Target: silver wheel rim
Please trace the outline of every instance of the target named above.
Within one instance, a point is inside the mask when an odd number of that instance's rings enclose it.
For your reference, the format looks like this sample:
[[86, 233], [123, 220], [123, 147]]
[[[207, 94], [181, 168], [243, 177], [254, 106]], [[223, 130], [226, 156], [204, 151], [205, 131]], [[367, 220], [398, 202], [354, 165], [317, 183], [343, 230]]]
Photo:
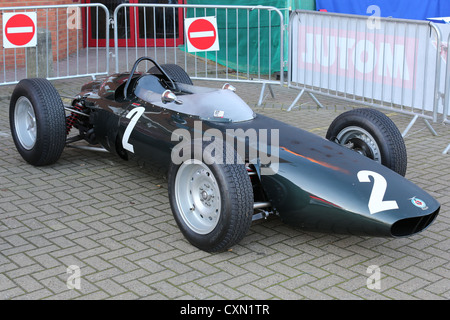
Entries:
[[178, 170], [175, 180], [175, 191], [176, 203], [182, 219], [189, 228], [195, 233], [204, 235], [212, 232], [217, 225], [220, 217], [221, 207], [220, 189], [216, 180], [210, 169], [203, 163], [203, 162], [195, 160], [189, 160], [183, 163]]
[[[355, 126], [350, 126], [340, 131], [336, 138], [339, 143], [353, 150], [353, 146], [351, 140], [356, 138], [364, 142], [365, 144], [370, 150], [373, 156], [373, 160], [381, 163], [381, 156], [380, 149], [376, 141], [370, 133], [362, 128]], [[358, 152], [364, 155], [362, 152], [356, 151]]]
[[18, 139], [23, 148], [27, 150], [31, 150], [34, 146], [36, 142], [37, 136], [37, 127], [36, 118], [33, 106], [27, 97], [21, 96], [17, 101], [15, 106], [14, 115], [15, 132]]

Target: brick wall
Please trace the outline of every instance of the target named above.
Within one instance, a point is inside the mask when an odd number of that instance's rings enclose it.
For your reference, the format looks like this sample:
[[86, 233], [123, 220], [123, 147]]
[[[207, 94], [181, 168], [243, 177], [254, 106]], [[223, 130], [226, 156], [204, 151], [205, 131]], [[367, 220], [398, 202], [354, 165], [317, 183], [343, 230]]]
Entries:
[[[37, 12], [37, 27], [49, 30], [51, 32], [53, 60], [64, 60], [69, 55], [77, 51], [77, 48], [83, 47], [83, 36], [86, 33], [81, 30], [77, 31], [76, 14], [76, 10], [58, 9], [39, 9]], [[8, 69], [20, 68], [25, 66], [25, 49], [3, 49], [3, 29], [0, 38], [0, 72], [3, 68]], [[36, 0], [20, 1], [0, 0], [0, 7], [37, 6], [73, 4], [81, 3], [81, 0], [58, 0], [50, 1]], [[0, 29], [3, 25], [2, 16], [0, 11]], [[18, 9], [16, 12], [20, 12]]]

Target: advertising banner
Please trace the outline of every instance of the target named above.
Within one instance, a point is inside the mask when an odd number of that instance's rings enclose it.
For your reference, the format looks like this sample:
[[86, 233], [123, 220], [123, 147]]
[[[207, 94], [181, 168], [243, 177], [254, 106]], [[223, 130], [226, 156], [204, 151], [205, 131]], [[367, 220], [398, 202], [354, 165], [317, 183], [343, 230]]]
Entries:
[[348, 15], [309, 13], [299, 11], [291, 16], [291, 42], [290, 51], [291, 81], [321, 92], [391, 106], [397, 106], [426, 111], [433, 111], [435, 106], [436, 86], [440, 86], [441, 69], [445, 63], [442, 56], [437, 52], [441, 50], [440, 40], [427, 22], [389, 19], [382, 18], [377, 24], [366, 17]]

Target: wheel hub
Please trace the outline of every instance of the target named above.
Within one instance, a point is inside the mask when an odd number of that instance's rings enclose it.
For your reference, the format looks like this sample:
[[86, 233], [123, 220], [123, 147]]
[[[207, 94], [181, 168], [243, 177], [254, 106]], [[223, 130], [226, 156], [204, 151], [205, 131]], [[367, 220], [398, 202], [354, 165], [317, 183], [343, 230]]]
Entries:
[[371, 159], [374, 159], [374, 155], [371, 148], [370, 147], [366, 142], [359, 137], [358, 138], [354, 138], [350, 140], [348, 145], [352, 144], [351, 145], [350, 149], [351, 149], [357, 152], [362, 155], [367, 157]]
[[208, 206], [211, 206], [211, 202], [214, 198], [214, 191], [209, 184], [205, 184], [199, 188], [200, 194], [200, 201], [204, 204]]
[[337, 135], [336, 140], [342, 145], [367, 157], [380, 163], [381, 163], [381, 154], [380, 149], [376, 141], [370, 133], [364, 129], [359, 127], [351, 126], [344, 129]]
[[34, 146], [36, 142], [37, 138], [37, 128], [36, 117], [33, 106], [29, 99], [23, 96], [17, 100], [14, 112], [15, 130], [18, 139], [23, 148], [27, 150], [31, 150]]
[[195, 160], [190, 160], [181, 165], [178, 171], [175, 181], [176, 198], [179, 212], [183, 220], [190, 229], [199, 234], [206, 234], [214, 230], [219, 220], [221, 207], [220, 198], [220, 191], [216, 180], [210, 169], [202, 162]]

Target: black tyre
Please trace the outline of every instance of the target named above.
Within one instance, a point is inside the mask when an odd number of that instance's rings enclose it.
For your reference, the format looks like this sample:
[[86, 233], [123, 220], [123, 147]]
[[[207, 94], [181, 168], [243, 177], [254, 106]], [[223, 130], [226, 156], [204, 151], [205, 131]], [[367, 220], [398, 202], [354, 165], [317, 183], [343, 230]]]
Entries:
[[402, 136], [398, 129], [391, 119], [378, 110], [362, 108], [348, 111], [338, 116], [331, 124], [326, 135], [326, 138], [351, 149], [378, 162], [405, 177], [407, 166], [407, 156], [406, 147]]
[[[229, 153], [227, 156], [228, 161], [222, 164], [214, 163], [207, 154], [203, 160], [194, 157], [178, 165], [172, 163], [169, 170], [168, 183], [170, 205], [175, 219], [182, 233], [189, 242], [200, 249], [209, 252], [216, 252], [225, 250], [237, 243], [246, 235], [252, 222], [254, 200], [252, 187], [245, 165], [230, 161]], [[237, 156], [233, 153], [232, 157]]]
[[[170, 78], [175, 82], [192, 85], [193, 83], [191, 79], [188, 74], [187, 74], [183, 68], [175, 64], [162, 64], [161, 66]], [[148, 70], [148, 73], [153, 74], [161, 74], [161, 73], [158, 68], [155, 66]]]
[[58, 160], [65, 146], [66, 138], [66, 124], [64, 107], [58, 92], [47, 79], [25, 79], [20, 81], [16, 86], [11, 97], [9, 118], [12, 135], [15, 144], [18, 151], [25, 161], [36, 166], [40, 166], [52, 164]]

